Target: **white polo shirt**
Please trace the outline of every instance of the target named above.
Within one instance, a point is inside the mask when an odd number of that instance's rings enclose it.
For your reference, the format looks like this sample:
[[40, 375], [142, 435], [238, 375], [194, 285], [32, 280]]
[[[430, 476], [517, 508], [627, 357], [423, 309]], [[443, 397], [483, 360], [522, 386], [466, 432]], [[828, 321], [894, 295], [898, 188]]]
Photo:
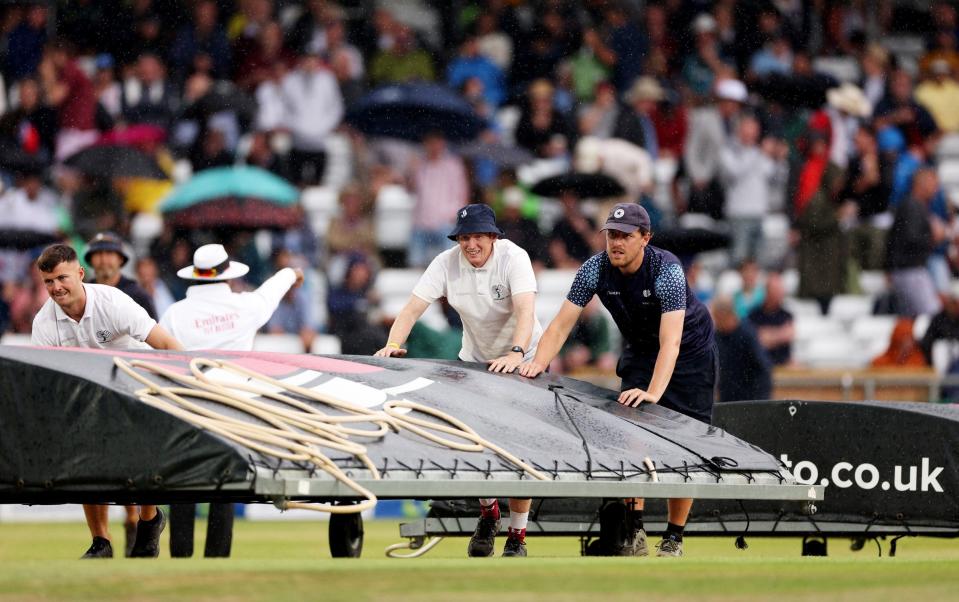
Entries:
[[[431, 262], [413, 290], [413, 295], [429, 303], [445, 296], [462, 319], [464, 330], [459, 358], [464, 361], [489, 361], [505, 355], [511, 349], [517, 320], [512, 301], [512, 295], [537, 291], [537, 285], [530, 259], [525, 250], [507, 239], [496, 239], [491, 256], [483, 267], [475, 268], [467, 260], [458, 245], [441, 253]], [[526, 358], [533, 358], [543, 329], [535, 314], [531, 341], [526, 351]]]
[[150, 349], [145, 341], [157, 323], [129, 296], [115, 287], [96, 284], [83, 284], [86, 296], [86, 303], [83, 315], [78, 322], [70, 318], [52, 298], [47, 300], [34, 318], [31, 338], [33, 345], [111, 349]]
[[290, 268], [284, 268], [261, 285], [255, 292], [232, 293], [228, 282], [218, 282], [191, 286], [187, 289], [186, 298], [171, 305], [160, 319], [161, 326], [173, 335], [187, 350], [216, 349], [251, 351], [256, 333], [270, 318], [285, 294], [296, 281], [296, 272]]

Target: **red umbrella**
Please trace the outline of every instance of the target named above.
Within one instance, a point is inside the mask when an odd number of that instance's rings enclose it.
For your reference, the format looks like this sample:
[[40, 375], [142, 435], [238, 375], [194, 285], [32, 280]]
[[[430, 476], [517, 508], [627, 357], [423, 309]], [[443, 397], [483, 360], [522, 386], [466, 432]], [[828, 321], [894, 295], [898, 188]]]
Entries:
[[163, 143], [166, 140], [167, 134], [165, 130], [159, 126], [147, 124], [136, 124], [134, 125], [120, 129], [114, 129], [102, 135], [96, 143], [100, 145], [131, 146], [137, 147], [152, 146]]

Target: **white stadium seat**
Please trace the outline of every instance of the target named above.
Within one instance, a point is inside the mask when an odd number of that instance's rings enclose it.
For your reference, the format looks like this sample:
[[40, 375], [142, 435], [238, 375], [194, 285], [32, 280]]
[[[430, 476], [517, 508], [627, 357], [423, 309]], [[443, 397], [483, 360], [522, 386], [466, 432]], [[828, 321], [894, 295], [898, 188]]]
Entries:
[[782, 280], [787, 297], [795, 297], [798, 292], [799, 282], [799, 275], [798, 270], [791, 268], [783, 271], [782, 274]]
[[257, 334], [254, 340], [254, 351], [297, 354], [304, 353], [304, 349], [302, 340], [297, 334]]
[[914, 321], [913, 334], [914, 338], [918, 341], [922, 339], [926, 332], [931, 321], [931, 316], [927, 314], [923, 314], [916, 317]]
[[868, 295], [838, 295], [832, 298], [829, 307], [828, 316], [846, 322], [851, 322], [858, 318], [871, 315], [872, 311], [873, 301], [872, 297]]
[[784, 308], [796, 317], [801, 315], [805, 316], [822, 317], [819, 303], [813, 300], [791, 297], [784, 299]]
[[794, 321], [795, 339], [803, 341], [826, 337], [836, 334], [843, 334], [844, 330], [842, 325], [838, 320], [828, 317], [810, 314], [794, 313]]
[[888, 288], [887, 278], [885, 272], [881, 270], [867, 270], [861, 272], [859, 276], [859, 284], [863, 294], [877, 296], [886, 292]]
[[850, 331], [852, 336], [866, 352], [870, 360], [882, 354], [888, 347], [893, 329], [898, 318], [892, 315], [873, 315], [858, 318], [853, 321]]
[[310, 354], [327, 355], [333, 355], [340, 354], [342, 349], [341, 344], [341, 340], [337, 336], [329, 334], [319, 334], [314, 339], [311, 345]]
[[408, 247], [413, 229], [413, 212], [415, 200], [406, 189], [398, 185], [388, 185], [381, 188], [376, 198], [374, 210], [374, 223], [375, 235], [378, 246], [383, 249], [404, 249]]
[[6, 333], [0, 336], [0, 345], [21, 346], [31, 346], [31, 335], [25, 334]]
[[312, 186], [304, 189], [301, 194], [301, 202], [313, 232], [320, 237], [325, 237], [331, 219], [339, 213], [338, 192], [335, 188], [327, 186]]
[[794, 347], [794, 354], [798, 363], [813, 368], [838, 369], [856, 369], [865, 367], [870, 360], [862, 348], [853, 340], [841, 331], [831, 335], [824, 335], [814, 338]]

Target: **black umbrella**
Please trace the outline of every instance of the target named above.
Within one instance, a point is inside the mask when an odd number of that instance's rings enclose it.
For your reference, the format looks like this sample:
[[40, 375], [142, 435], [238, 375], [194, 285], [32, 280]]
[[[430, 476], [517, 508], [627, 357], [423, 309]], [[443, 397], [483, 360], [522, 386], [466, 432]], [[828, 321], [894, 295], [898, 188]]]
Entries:
[[47, 166], [46, 161], [38, 154], [30, 154], [26, 152], [18, 145], [4, 141], [0, 141], [0, 169], [2, 169], [20, 174], [37, 174], [42, 173]]
[[13, 249], [21, 251], [29, 250], [34, 248], [46, 246], [56, 242], [61, 239], [54, 234], [29, 230], [21, 230], [0, 228], [0, 248], [5, 249]]
[[105, 145], [99, 145], [86, 148], [65, 159], [65, 165], [75, 168], [87, 175], [106, 178], [125, 177], [131, 177], [153, 179], [168, 179], [167, 175], [160, 167], [154, 158], [132, 147]]
[[524, 148], [515, 146], [508, 146], [498, 143], [473, 142], [456, 148], [456, 153], [465, 159], [480, 160], [489, 160], [501, 167], [513, 168], [530, 163], [536, 160], [535, 156]]
[[442, 131], [448, 140], [456, 142], [472, 140], [486, 127], [485, 122], [466, 100], [447, 87], [434, 84], [406, 83], [385, 86], [377, 89], [362, 98], [348, 111], [345, 120], [367, 136], [391, 137], [415, 141], [420, 141], [425, 133], [434, 130]]
[[730, 237], [726, 234], [702, 228], [675, 228], [654, 232], [652, 244], [657, 247], [667, 250], [681, 257], [694, 255], [703, 252], [726, 248], [730, 245]]
[[572, 191], [580, 198], [601, 198], [621, 196], [626, 192], [623, 186], [615, 179], [607, 175], [599, 173], [583, 173], [570, 172], [546, 178], [538, 182], [532, 187], [531, 192], [540, 196], [557, 198], [565, 191]]

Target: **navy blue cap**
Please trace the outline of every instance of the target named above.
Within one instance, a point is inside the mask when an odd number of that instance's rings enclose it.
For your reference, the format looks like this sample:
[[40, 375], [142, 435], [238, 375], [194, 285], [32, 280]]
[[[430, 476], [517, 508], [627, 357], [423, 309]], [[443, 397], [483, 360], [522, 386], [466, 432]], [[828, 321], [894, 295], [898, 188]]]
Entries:
[[119, 236], [111, 232], [100, 232], [88, 243], [88, 247], [84, 255], [84, 260], [87, 264], [91, 263], [91, 258], [94, 253], [102, 251], [112, 251], [117, 253], [121, 256], [122, 260], [121, 266], [126, 264], [129, 260], [129, 257], [124, 249], [122, 241]]
[[627, 233], [631, 233], [641, 228], [646, 231], [651, 230], [651, 223], [650, 218], [646, 210], [641, 205], [634, 203], [619, 203], [614, 206], [609, 215], [602, 230], [615, 230]]
[[458, 236], [463, 234], [486, 233], [494, 233], [501, 236], [505, 233], [496, 225], [493, 211], [488, 205], [480, 204], [470, 204], [457, 211], [457, 223], [453, 230], [447, 237], [451, 240], [456, 241]]

